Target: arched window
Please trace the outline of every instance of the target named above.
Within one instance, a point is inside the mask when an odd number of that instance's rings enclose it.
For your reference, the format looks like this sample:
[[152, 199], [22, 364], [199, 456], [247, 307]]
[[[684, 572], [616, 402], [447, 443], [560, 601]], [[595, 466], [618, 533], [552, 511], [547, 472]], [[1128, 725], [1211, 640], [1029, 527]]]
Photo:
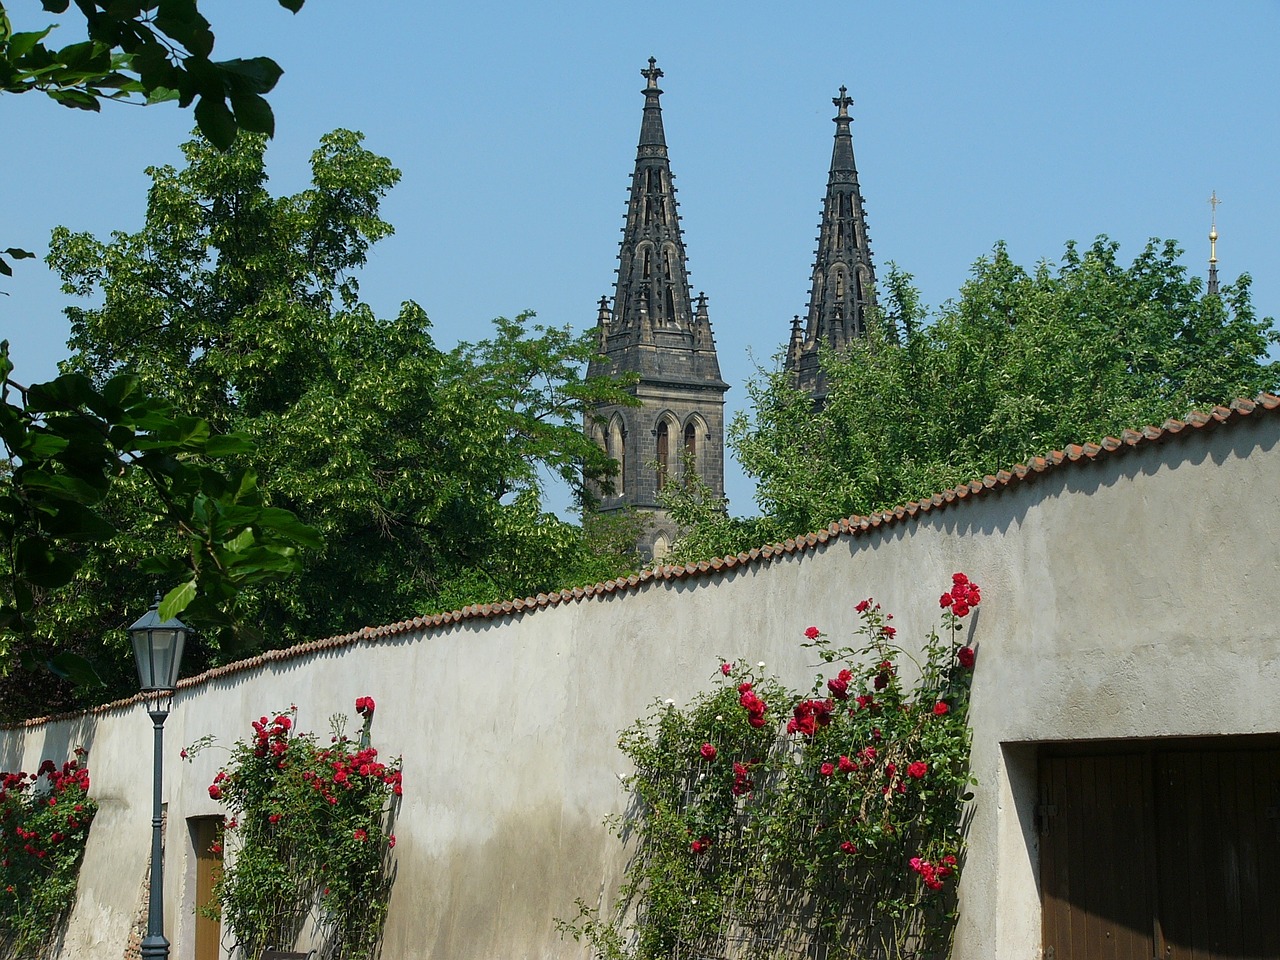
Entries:
[[609, 433], [609, 453], [618, 463], [617, 472], [614, 479], [615, 489], [613, 494], [620, 496], [624, 494], [624, 489], [626, 470], [625, 434], [620, 419], [616, 417], [610, 422]]
[[657, 429], [657, 490], [661, 491], [666, 485], [669, 468], [669, 428], [666, 419], [659, 422]]
[[690, 479], [697, 474], [697, 428], [693, 422], [689, 422], [684, 428], [684, 453], [686, 465], [687, 477]]

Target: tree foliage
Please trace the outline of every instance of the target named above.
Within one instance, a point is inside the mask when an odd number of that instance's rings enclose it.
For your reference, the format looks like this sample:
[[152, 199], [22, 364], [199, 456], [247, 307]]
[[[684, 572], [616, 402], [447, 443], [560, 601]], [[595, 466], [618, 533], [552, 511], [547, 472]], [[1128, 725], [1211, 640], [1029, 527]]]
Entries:
[[[85, 20], [88, 38], [57, 49], [45, 44], [56, 25], [29, 32], [14, 32], [4, 6], [0, 3], [0, 93], [42, 92], [66, 107], [98, 112], [103, 100], [148, 103], [176, 99], [182, 108], [195, 103], [195, 117], [203, 134], [220, 147], [228, 147], [239, 129], [271, 135], [275, 126], [272, 110], [263, 95], [271, 91], [284, 71], [268, 57], [212, 61], [215, 38], [210, 24], [198, 9], [198, 0], [75, 0], [77, 11]], [[70, 0], [42, 0], [43, 11], [63, 15], [71, 8]], [[296, 14], [306, 0], [278, 0], [280, 5]]]
[[[831, 392], [817, 411], [783, 371], [764, 372], [748, 386], [754, 411], [734, 421], [729, 440], [748, 475], [758, 480], [758, 500], [765, 516], [751, 531], [772, 540], [809, 531], [840, 517], [890, 507], [1073, 443], [1090, 441], [1278, 386], [1280, 365], [1266, 361], [1267, 350], [1280, 340], [1269, 319], [1255, 316], [1247, 274], [1215, 295], [1204, 295], [1199, 278], [1189, 276], [1174, 242], [1151, 240], [1130, 266], [1118, 262], [1118, 244], [1101, 237], [1084, 251], [1069, 243], [1059, 266], [1043, 262], [1029, 270], [1014, 263], [1002, 243], [977, 263], [961, 292], [929, 325], [909, 276], [893, 269], [885, 283], [885, 311], [864, 339], [823, 358]], [[710, 546], [716, 552], [742, 549], [731, 529]]]
[[[546, 478], [562, 476], [585, 498], [587, 481], [610, 477], [613, 462], [581, 433], [581, 416], [598, 403], [626, 402], [617, 384], [580, 375], [592, 343], [563, 329], [535, 325], [530, 314], [495, 321], [491, 337], [444, 351], [435, 344], [422, 308], [406, 301], [394, 319], [381, 319], [360, 299], [356, 273], [373, 243], [393, 232], [379, 214], [379, 202], [400, 176], [389, 161], [363, 148], [359, 134], [340, 130], [324, 137], [312, 157], [311, 187], [279, 198], [266, 191], [265, 138], [243, 135], [225, 152], [198, 138], [185, 146], [186, 167], [154, 167], [143, 229], [102, 239], [58, 228], [48, 258], [72, 295], [101, 298], [101, 306], [70, 308], [74, 350], [67, 373], [98, 389], [123, 375], [179, 413], [252, 440], [225, 455], [228, 465], [260, 479], [270, 509], [287, 509], [317, 529], [325, 545], [308, 553], [300, 579], [238, 594], [220, 632], [207, 633], [200, 650], [212, 661], [467, 603], [532, 593], [615, 574], [626, 565], [626, 532], [595, 522], [585, 528], [559, 519], [543, 506]], [[45, 648], [95, 648], [105, 630], [118, 661], [120, 598], [135, 589], [139, 559], [170, 573], [179, 561], [183, 538], [152, 520], [162, 506], [144, 485], [122, 483], [104, 501], [104, 512], [121, 532], [109, 551], [95, 552], [66, 587], [42, 607], [37, 641]]]

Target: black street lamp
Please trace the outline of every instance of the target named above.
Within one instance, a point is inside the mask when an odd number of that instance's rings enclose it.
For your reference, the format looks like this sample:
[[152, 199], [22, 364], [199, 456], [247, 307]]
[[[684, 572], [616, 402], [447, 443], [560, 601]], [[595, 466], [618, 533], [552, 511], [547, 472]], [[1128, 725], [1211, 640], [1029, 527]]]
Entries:
[[163, 725], [168, 715], [177, 681], [183, 649], [189, 628], [176, 618], [162, 621], [158, 613], [159, 594], [145, 615], [128, 627], [137, 663], [142, 694], [148, 697], [148, 713], [153, 722], [154, 736], [152, 843], [149, 889], [149, 908], [147, 934], [141, 944], [142, 960], [168, 960], [169, 943], [163, 934], [163, 863], [161, 830], [162, 816], [162, 759]]

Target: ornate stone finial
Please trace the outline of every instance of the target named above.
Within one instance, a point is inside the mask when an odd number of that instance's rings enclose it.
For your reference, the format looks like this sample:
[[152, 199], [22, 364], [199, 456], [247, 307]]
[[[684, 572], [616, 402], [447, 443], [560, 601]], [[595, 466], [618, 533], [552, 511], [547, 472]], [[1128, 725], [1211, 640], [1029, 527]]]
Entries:
[[598, 322], [607, 325], [611, 320], [608, 304], [608, 296], [602, 296], [598, 303]]
[[853, 99], [847, 96], [847, 89], [843, 84], [839, 89], [839, 96], [831, 101], [839, 108], [839, 114], [837, 119], [849, 117], [848, 108], [854, 103]]
[[664, 75], [663, 71], [656, 66], [656, 58], [650, 56], [649, 61], [649, 68], [641, 70], [641, 75], [647, 79], [647, 89], [653, 90], [657, 90], [657, 80]]
[[1216, 189], [1208, 201], [1211, 207], [1211, 229], [1209, 235], [1211, 246], [1209, 262], [1209, 271], [1207, 293], [1215, 296], [1219, 295], [1219, 284], [1217, 272], [1216, 242], [1218, 235], [1216, 228], [1216, 208], [1222, 201], [1216, 197]]
[[1211, 252], [1210, 263], [1217, 263], [1215, 246], [1218, 235], [1216, 228], [1216, 208], [1222, 201], [1216, 197], [1216, 190], [1211, 193], [1211, 196], [1208, 201], [1211, 207], [1211, 230], [1209, 236], [1211, 243]]

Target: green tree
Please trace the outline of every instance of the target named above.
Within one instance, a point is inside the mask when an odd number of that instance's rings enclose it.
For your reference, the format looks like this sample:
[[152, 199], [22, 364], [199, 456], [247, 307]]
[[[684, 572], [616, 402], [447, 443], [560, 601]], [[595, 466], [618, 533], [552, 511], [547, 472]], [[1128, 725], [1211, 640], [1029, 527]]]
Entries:
[[762, 372], [748, 387], [754, 410], [733, 422], [729, 441], [748, 474], [756, 479], [764, 519], [752, 530], [778, 538], [810, 531], [842, 516], [891, 507], [1072, 443], [1085, 442], [1278, 386], [1280, 364], [1266, 362], [1268, 347], [1280, 341], [1270, 319], [1255, 316], [1247, 274], [1215, 295], [1204, 295], [1200, 279], [1188, 275], [1174, 242], [1152, 240], [1129, 267], [1117, 262], [1118, 244], [1101, 237], [1084, 252], [1068, 243], [1060, 267], [1041, 262], [1031, 271], [1013, 263], [1002, 243], [975, 265], [971, 279], [929, 326], [909, 276], [893, 269], [885, 285], [885, 311], [866, 338], [823, 360], [832, 389], [818, 411], [782, 371]]
[[[243, 135], [225, 152], [200, 139], [185, 145], [186, 167], [154, 167], [143, 229], [104, 240], [58, 228], [48, 258], [71, 294], [102, 297], [100, 308], [71, 307], [73, 359], [66, 366], [96, 385], [126, 374], [183, 413], [253, 439], [231, 462], [259, 477], [272, 505], [295, 513], [322, 533], [326, 546], [308, 554], [299, 580], [239, 594], [223, 628], [203, 648], [212, 661], [446, 607], [538, 591], [615, 573], [623, 566], [619, 532], [566, 523], [544, 509], [545, 478], [559, 475], [583, 498], [587, 482], [611, 476], [613, 464], [580, 430], [581, 418], [595, 404], [625, 401], [617, 384], [580, 374], [591, 351], [590, 339], [533, 323], [530, 315], [495, 321], [492, 337], [445, 352], [434, 343], [424, 311], [407, 302], [393, 320], [379, 319], [360, 299], [356, 274], [372, 244], [393, 230], [379, 215], [379, 201], [400, 177], [389, 161], [365, 149], [358, 134], [339, 130], [325, 137], [312, 157], [312, 186], [294, 196], [274, 197], [265, 189], [264, 138]], [[68, 588], [46, 605], [40, 641], [52, 647], [78, 637], [87, 648], [113, 621], [118, 592], [138, 556], [157, 556], [154, 566], [175, 565], [179, 541], [151, 521], [157, 505], [146, 488], [121, 486], [106, 508], [126, 535], [111, 555], [93, 557]]]

